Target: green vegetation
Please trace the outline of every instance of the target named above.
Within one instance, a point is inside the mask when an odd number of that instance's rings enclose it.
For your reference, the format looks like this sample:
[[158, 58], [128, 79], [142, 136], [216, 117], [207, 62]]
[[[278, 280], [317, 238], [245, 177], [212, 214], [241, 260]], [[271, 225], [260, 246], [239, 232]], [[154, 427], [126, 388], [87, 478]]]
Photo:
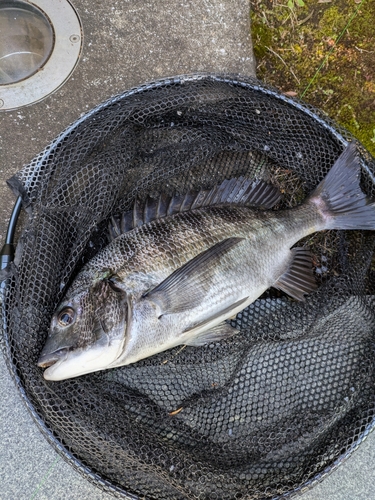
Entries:
[[375, 2], [371, 0], [284, 0], [285, 4], [276, 0], [252, 0], [252, 35], [255, 55], [257, 59], [257, 77], [293, 96], [300, 96], [307, 102], [321, 109], [356, 136], [371, 154], [375, 157]]

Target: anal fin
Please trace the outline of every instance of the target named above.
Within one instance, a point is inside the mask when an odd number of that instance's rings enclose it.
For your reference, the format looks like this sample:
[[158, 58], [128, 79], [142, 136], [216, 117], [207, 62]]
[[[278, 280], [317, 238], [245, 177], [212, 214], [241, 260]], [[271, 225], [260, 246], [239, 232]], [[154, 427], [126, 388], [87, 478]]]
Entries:
[[311, 254], [309, 250], [301, 247], [291, 249], [292, 256], [290, 265], [283, 275], [278, 280], [273, 286], [276, 288], [281, 290], [297, 300], [302, 301], [304, 300], [304, 295], [314, 291], [317, 287], [316, 281], [313, 272]]

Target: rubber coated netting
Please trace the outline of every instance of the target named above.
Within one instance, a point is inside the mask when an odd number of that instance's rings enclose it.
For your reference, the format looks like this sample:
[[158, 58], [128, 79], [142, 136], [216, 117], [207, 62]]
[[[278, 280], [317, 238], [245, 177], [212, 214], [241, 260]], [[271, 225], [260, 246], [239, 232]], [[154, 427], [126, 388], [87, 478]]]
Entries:
[[[211, 75], [197, 75], [159, 81], [117, 96], [84, 116], [57, 138], [47, 149], [9, 181], [14, 191], [22, 196], [25, 218], [14, 265], [4, 288], [3, 312], [4, 350], [14, 377], [36, 421], [55, 448], [90, 480], [116, 496], [155, 499], [270, 499], [289, 495], [322, 477], [354, 449], [373, 427], [375, 414], [375, 345], [374, 232], [326, 231], [312, 235], [302, 242], [312, 250], [319, 288], [301, 304], [273, 288], [239, 314], [232, 324], [242, 331], [235, 338], [202, 347], [175, 348], [129, 366], [104, 371], [61, 382], [46, 382], [36, 362], [43, 346], [53, 311], [82, 265], [107, 243], [107, 225], [110, 217], [131, 209], [135, 199], [209, 188], [229, 178], [241, 176], [262, 178], [280, 187], [284, 198], [275, 209], [299, 204], [328, 171], [345, 146], [348, 134], [335, 128], [323, 115], [254, 81]], [[365, 193], [375, 198], [374, 162], [359, 144], [362, 165], [361, 184]]]

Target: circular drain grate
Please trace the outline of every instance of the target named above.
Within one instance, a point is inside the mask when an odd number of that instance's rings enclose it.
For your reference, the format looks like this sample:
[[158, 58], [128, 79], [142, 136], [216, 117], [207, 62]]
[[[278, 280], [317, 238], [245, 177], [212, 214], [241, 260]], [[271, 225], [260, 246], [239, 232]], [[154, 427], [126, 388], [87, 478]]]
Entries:
[[77, 64], [81, 49], [82, 41], [82, 31], [79, 19], [71, 4], [66, 0], [53, 2], [46, 0], [35, 0], [31, 3], [21, 0], [1, 2], [0, 7], [0, 34], [2, 42], [0, 48], [0, 110], [9, 110], [21, 107], [41, 100], [60, 87], [68, 78]]
[[42, 68], [52, 52], [54, 41], [54, 36], [53, 29], [47, 18], [42, 12], [26, 2], [22, 1], [16, 1], [14, 2], [6, 2], [0, 6], [0, 31], [2, 39], [0, 58], [0, 85], [19, 82], [19, 81], [29, 77]]

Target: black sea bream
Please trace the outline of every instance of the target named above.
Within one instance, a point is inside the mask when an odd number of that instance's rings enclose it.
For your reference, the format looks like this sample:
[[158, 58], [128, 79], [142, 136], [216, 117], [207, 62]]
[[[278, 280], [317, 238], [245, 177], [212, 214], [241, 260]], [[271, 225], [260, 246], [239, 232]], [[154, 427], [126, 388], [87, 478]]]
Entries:
[[[129, 364], [179, 345], [200, 346], [238, 333], [226, 321], [251, 303], [270, 287], [279, 288], [298, 301], [316, 288], [309, 249], [292, 246], [308, 234], [327, 229], [375, 229], [375, 204], [364, 195], [359, 186], [360, 168], [353, 143], [346, 148], [326, 177], [301, 205], [291, 209], [276, 211], [269, 210], [279, 199], [278, 189], [261, 181], [241, 178], [227, 181], [209, 191], [167, 199], [149, 200], [142, 209], [137, 204], [131, 214], [130, 231], [126, 226], [121, 229], [115, 224], [112, 233], [118, 234], [111, 243], [86, 264], [73, 283], [53, 316], [48, 337], [38, 363], [44, 370], [46, 380], [62, 380], [96, 371]], [[123, 220], [123, 226], [129, 225], [129, 216]]]

